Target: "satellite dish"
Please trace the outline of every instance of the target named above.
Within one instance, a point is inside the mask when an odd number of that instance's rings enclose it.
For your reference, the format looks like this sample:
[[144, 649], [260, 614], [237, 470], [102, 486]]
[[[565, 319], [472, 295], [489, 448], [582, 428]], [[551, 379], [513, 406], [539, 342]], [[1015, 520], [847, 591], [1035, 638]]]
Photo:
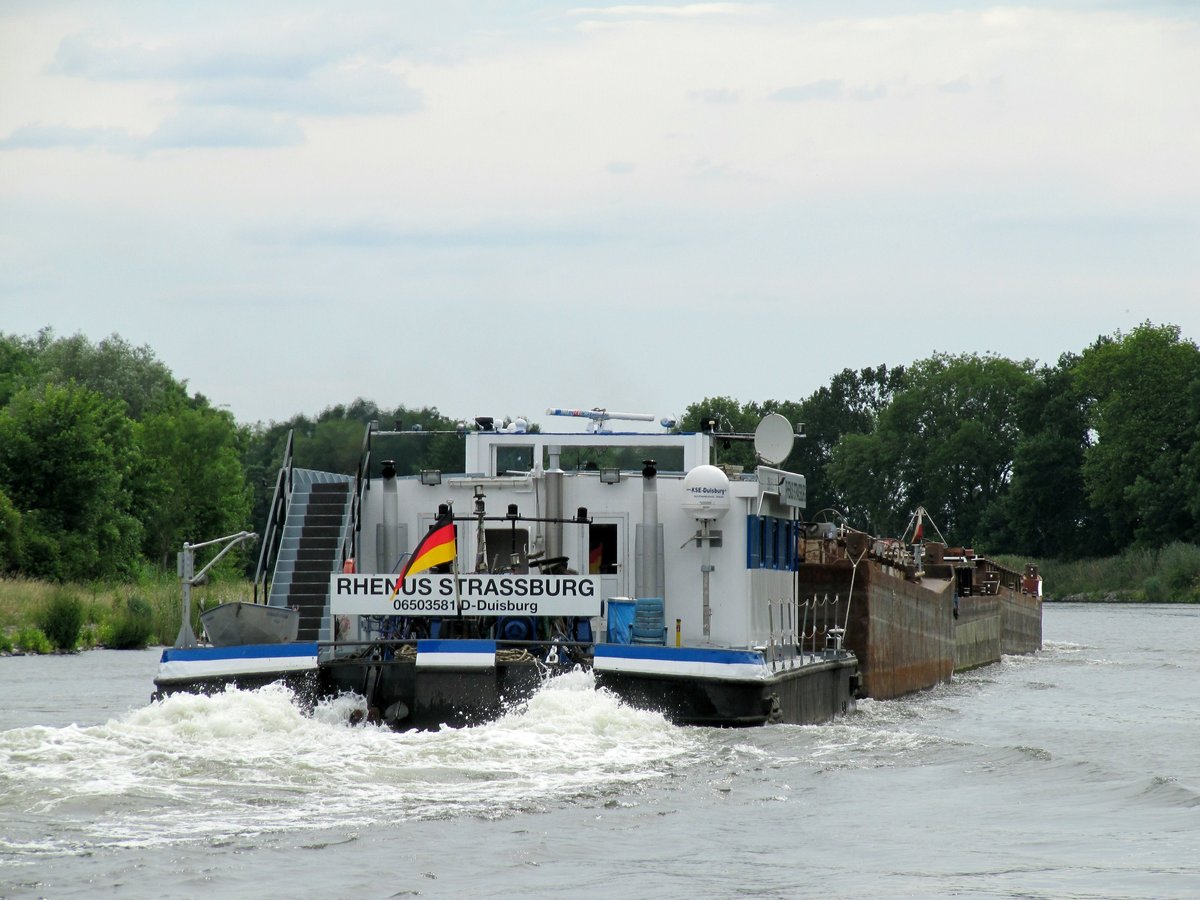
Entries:
[[777, 413], [770, 413], [763, 418], [755, 430], [754, 443], [757, 456], [763, 461], [772, 466], [782, 463], [791, 452], [794, 444], [794, 435], [792, 426], [788, 419]]

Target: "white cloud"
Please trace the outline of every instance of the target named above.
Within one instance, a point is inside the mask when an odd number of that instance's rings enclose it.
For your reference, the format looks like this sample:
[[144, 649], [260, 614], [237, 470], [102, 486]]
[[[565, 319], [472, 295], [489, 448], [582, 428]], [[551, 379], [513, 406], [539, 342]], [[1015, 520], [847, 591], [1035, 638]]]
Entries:
[[299, 48], [283, 47], [256, 54], [251, 46], [208, 48], [198, 42], [180, 43], [124, 35], [104, 36], [92, 34], [73, 34], [63, 37], [52, 62], [46, 67], [49, 74], [84, 78], [122, 80], [176, 80], [184, 78], [227, 78], [231, 76], [290, 78], [301, 76], [324, 60]]
[[68, 147], [77, 148], [99, 147], [104, 149], [129, 150], [133, 144], [127, 131], [117, 128], [83, 127], [35, 123], [17, 128], [8, 136], [0, 141], [0, 149], [42, 149]]
[[[898, 179], [932, 179], [969, 172], [1018, 179], [1065, 176], [1110, 191], [1126, 178], [1139, 191], [1196, 190], [1195, 172], [1197, 100], [1181, 87], [1195, 78], [1200, 41], [1193, 23], [1123, 14], [1070, 14], [1023, 9], [812, 21], [757, 4], [625, 5], [572, 9], [571, 17], [602, 14], [617, 27], [579, 39], [490, 46], [486, 55], [440, 63], [397, 55], [403, 20], [367, 31], [359, 25], [342, 32], [317, 16], [276, 24], [258, 20], [211, 35], [72, 32], [59, 43], [51, 70], [93, 92], [102, 81], [157, 84], [160, 92], [104, 123], [60, 95], [34, 119], [8, 120], [7, 147], [53, 138], [46, 128], [59, 128], [59, 146], [119, 145], [115, 129], [179, 144], [192, 127], [202, 144], [215, 142], [223, 109], [246, 111], [235, 146], [294, 146], [301, 127], [317, 165], [335, 165], [333, 143], [345, 154], [360, 132], [349, 128], [350, 143], [334, 138], [345, 122], [294, 122], [294, 116], [419, 115], [419, 119], [376, 123], [366, 144], [353, 150], [357, 167], [338, 179], [340, 192], [356, 183], [410, 195], [441, 195], [495, 209], [514, 203], [564, 208], [612, 189], [600, 176], [612, 160], [638, 160], [630, 186], [644, 202], [754, 203], [832, 189], [866, 189]], [[694, 197], [690, 163], [701, 156], [773, 186], [769, 194]], [[652, 17], [627, 26], [616, 21], [633, 11]], [[384, 166], [402, 166], [411, 174], [375, 177]], [[247, 124], [254, 114], [265, 116], [257, 130]]]
[[140, 145], [148, 149], [177, 148], [243, 148], [292, 147], [303, 143], [304, 135], [296, 121], [287, 118], [246, 114], [242, 111], [229, 109], [189, 110], [166, 119]]
[[[610, 343], [656, 363], [664, 393], [776, 393], [757, 367], [714, 367], [700, 386], [664, 343], [700, 344], [712, 322], [746, 348], [780, 333], [799, 334], [813, 382], [846, 364], [894, 363], [988, 339], [996, 351], [1049, 356], [1150, 315], [1200, 334], [1200, 277], [1194, 252], [1200, 213], [1200, 27], [1185, 17], [1022, 8], [855, 17], [839, 6], [835, 17], [748, 4], [542, 9], [517, 21], [435, 23], [381, 3], [367, 20], [319, 14], [309, 5], [198, 28], [190, 15], [133, 6], [103, 20], [84, 4], [71, 16], [0, 18], [0, 257], [0, 300], [6, 330], [120, 331], [136, 343], [183, 345], [183, 334], [219, 349], [231, 329], [201, 318], [211, 308], [246, 309], [250, 327], [262, 329], [302, 307], [286, 331], [301, 346], [307, 317], [326, 323], [331, 308], [382, 330], [411, 304], [433, 305], [495, 347], [521, 345], [535, 320], [544, 357], [587, 371], [544, 403], [618, 403], [588, 394], [614, 366]], [[338, 402], [395, 377], [394, 362], [364, 363], [361, 336], [348, 333], [321, 402]], [[222, 379], [221, 353], [183, 349], [184, 375], [215, 397], [237, 389], [239, 402], [301, 402], [288, 390], [207, 383], [196, 367], [213, 357], [211, 378]], [[615, 308], [648, 323], [649, 335], [582, 334], [567, 312]], [[316, 384], [306, 357], [280, 349], [280, 368]], [[964, 312], [933, 334], [920, 308]], [[414, 383], [415, 401], [449, 403], [440, 385]], [[433, 351], [422, 341], [405, 363], [437, 369]], [[842, 330], [849, 315], [862, 335], [848, 351]], [[1134, 305], [1134, 321], [1112, 317]]]
[[87, 30], [64, 34], [47, 69], [50, 74], [94, 79], [192, 81], [241, 79], [303, 79], [319, 68], [365, 55], [391, 57], [396, 44], [385, 36], [367, 32], [353, 17], [337, 25], [323, 18], [303, 17], [296, 19], [285, 17], [270, 19], [242, 17], [235, 26], [161, 33], [125, 29]]
[[307, 115], [352, 115], [407, 114], [418, 110], [422, 104], [420, 94], [407, 85], [405, 77], [377, 64], [328, 66], [314, 70], [302, 78], [285, 79], [269, 78], [231, 78], [205, 81], [188, 86], [179, 95], [180, 104], [192, 106], [223, 106]]
[[[394, 40], [359, 28], [327, 31], [317, 21], [302, 19], [298, 22], [251, 22], [236, 31], [163, 34], [79, 28], [75, 22], [55, 41], [51, 57], [39, 64], [28, 58], [16, 75], [31, 90], [20, 93], [24, 100], [40, 94], [43, 102], [24, 104], [38, 113], [37, 121], [21, 120], [15, 108], [0, 120], [10, 125], [6, 138], [0, 130], [0, 148], [66, 147], [93, 148], [138, 155], [159, 148], [293, 147], [305, 140], [297, 116], [407, 115], [421, 108], [421, 95], [408, 84], [402, 65], [396, 65]], [[41, 69], [42, 78], [31, 76], [30, 69]]]

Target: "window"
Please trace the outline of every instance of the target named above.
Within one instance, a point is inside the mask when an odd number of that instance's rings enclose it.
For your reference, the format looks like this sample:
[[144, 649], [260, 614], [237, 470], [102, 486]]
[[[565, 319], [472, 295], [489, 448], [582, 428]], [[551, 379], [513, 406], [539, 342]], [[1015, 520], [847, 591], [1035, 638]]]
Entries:
[[518, 472], [523, 473], [531, 471], [533, 467], [534, 448], [530, 446], [504, 446], [495, 446], [496, 462], [496, 475], [503, 475], [510, 472]]
[[[624, 471], [641, 472], [644, 459], [654, 459], [659, 473], [682, 472], [684, 452], [682, 447], [629, 447], [563, 446], [560, 456], [560, 466], [565, 471], [598, 471], [602, 468], [618, 468]], [[549, 466], [548, 452], [543, 464]]]

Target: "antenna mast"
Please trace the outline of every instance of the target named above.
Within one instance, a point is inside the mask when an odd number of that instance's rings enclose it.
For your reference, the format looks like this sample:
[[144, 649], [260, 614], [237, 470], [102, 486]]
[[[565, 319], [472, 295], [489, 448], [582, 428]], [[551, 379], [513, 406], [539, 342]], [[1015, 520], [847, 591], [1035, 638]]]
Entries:
[[545, 414], [549, 415], [591, 419], [588, 427], [589, 431], [595, 433], [607, 430], [605, 425], [610, 421], [616, 420], [623, 421], [635, 421], [654, 422], [656, 417], [651, 414], [617, 412], [599, 408], [595, 408], [588, 410], [580, 409], [548, 408]]

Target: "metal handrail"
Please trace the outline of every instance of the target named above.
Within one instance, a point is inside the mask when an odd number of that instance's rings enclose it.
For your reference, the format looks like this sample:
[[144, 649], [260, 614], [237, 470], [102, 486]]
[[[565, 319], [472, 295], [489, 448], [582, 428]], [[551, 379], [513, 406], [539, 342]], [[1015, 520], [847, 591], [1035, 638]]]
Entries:
[[361, 533], [361, 510], [364, 500], [364, 493], [370, 489], [370, 470], [372, 435], [379, 423], [372, 421], [367, 424], [360, 450], [360, 454], [357, 466], [349, 520], [347, 524], [347, 533], [343, 535], [341, 551], [341, 560], [343, 564], [349, 559], [354, 559], [358, 563], [359, 538]]
[[260, 584], [262, 589], [262, 603], [268, 603], [268, 571], [280, 545], [293, 490], [293, 452], [294, 430], [289, 430], [285, 446], [283, 462], [276, 478], [276, 482], [255, 572], [253, 587], [253, 601], [259, 604]]
[[845, 633], [845, 629], [840, 624], [839, 612], [841, 605], [840, 595], [835, 595], [832, 599], [827, 594], [822, 598], [815, 595], [810, 599], [796, 601], [799, 629], [794, 638], [795, 644], [803, 654], [806, 642], [808, 642], [809, 652], [814, 655], [820, 655], [817, 644], [818, 635], [827, 640], [831, 633]]

